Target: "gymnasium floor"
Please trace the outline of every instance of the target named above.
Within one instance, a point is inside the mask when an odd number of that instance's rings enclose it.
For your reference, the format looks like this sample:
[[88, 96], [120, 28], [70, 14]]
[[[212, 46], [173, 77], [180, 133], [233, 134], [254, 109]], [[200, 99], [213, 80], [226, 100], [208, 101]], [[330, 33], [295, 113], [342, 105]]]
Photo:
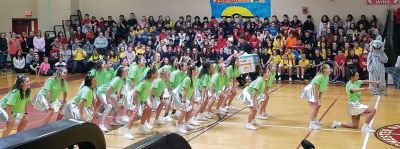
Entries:
[[[248, 110], [239, 100], [234, 100], [233, 105], [237, 110], [231, 111], [226, 115], [219, 116], [213, 115], [213, 120], [206, 123], [202, 123], [201, 127], [184, 136], [189, 142], [193, 149], [206, 148], [212, 149], [223, 148], [289, 148], [301, 148], [299, 143], [303, 139], [307, 139], [313, 143], [318, 148], [336, 148], [349, 149], [366, 147], [372, 149], [395, 148], [378, 140], [373, 133], [367, 134], [361, 133], [359, 129], [355, 130], [342, 128], [336, 129], [331, 129], [330, 126], [333, 120], [345, 121], [349, 121], [350, 117], [347, 114], [347, 101], [344, 90], [344, 86], [330, 86], [327, 92], [323, 95], [322, 104], [318, 118], [322, 123], [322, 129], [317, 131], [308, 131], [309, 115], [310, 109], [307, 103], [299, 97], [304, 84], [280, 84], [276, 83], [270, 90], [271, 94], [267, 109], [267, 111], [273, 114], [271, 118], [267, 120], [257, 120], [261, 123], [261, 127], [256, 131], [250, 131], [245, 128]], [[387, 96], [381, 97], [379, 102], [377, 102], [377, 97], [370, 96], [367, 92], [363, 92], [362, 99], [362, 103], [378, 107], [376, 115], [372, 127], [377, 129], [383, 126], [400, 123], [400, 92], [392, 87], [387, 88]], [[164, 132], [171, 132], [175, 130], [175, 124], [170, 123], [166, 126], [159, 127], [155, 127], [151, 133], [145, 135], [135, 134], [135, 140], [123, 140], [121, 134], [121, 129], [117, 128], [105, 134], [107, 144], [107, 148], [114, 149], [123, 148], [132, 144], [148, 136]], [[68, 99], [72, 98], [78, 90], [78, 88], [84, 75], [79, 74], [68, 76], [68, 80], [69, 90]], [[35, 111], [30, 104], [28, 109], [30, 122], [27, 128], [33, 128], [41, 125], [42, 121], [41, 117], [47, 113]], [[7, 92], [14, 82], [16, 75], [10, 74], [0, 76], [0, 94], [1, 98]], [[32, 84], [33, 95], [36, 94], [47, 78], [40, 76], [30, 76]], [[138, 123], [137, 121], [132, 130], [137, 133]], [[0, 134], [5, 124], [0, 125]], [[362, 117], [360, 127], [364, 119]]]

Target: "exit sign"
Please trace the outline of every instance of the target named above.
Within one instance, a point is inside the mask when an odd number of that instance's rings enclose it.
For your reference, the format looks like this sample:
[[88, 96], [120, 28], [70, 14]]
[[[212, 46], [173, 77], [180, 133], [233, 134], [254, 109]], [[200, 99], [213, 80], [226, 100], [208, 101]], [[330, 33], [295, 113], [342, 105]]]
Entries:
[[388, 5], [397, 4], [398, 2], [398, 0], [367, 0], [368, 4], [375, 5]]

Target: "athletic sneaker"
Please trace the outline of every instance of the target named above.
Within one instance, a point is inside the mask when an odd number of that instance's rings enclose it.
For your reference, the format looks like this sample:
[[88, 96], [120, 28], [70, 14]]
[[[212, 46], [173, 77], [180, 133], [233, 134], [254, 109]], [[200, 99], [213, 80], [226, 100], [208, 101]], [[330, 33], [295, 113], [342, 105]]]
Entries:
[[256, 118], [263, 120], [267, 120], [269, 118], [263, 115], [257, 115]]
[[208, 121], [208, 120], [203, 114], [199, 113], [196, 118], [197, 121]]
[[158, 119], [154, 121], [154, 125], [165, 125], [166, 124], [163, 120], [159, 119]]
[[257, 122], [256, 119], [253, 119], [251, 123], [252, 125], [256, 126], [260, 126], [260, 123]]
[[376, 131], [373, 129], [368, 125], [364, 125], [361, 129], [362, 132], [367, 133], [373, 133]]
[[221, 108], [218, 110], [223, 112], [228, 113], [228, 109], [226, 108]]
[[250, 130], [257, 130], [258, 128], [252, 124], [251, 123], [247, 123], [249, 124], [246, 124], [246, 128]]
[[196, 128], [188, 123], [185, 123], [187, 124], [183, 124], [185, 125], [185, 129], [188, 130], [194, 130]]
[[144, 126], [149, 130], [153, 129], [153, 125], [152, 127], [151, 123], [147, 122], [146, 121]]
[[333, 120], [335, 121], [332, 122], [331, 128], [336, 129], [334, 128], [339, 128], [341, 125], [342, 124], [338, 121]]
[[320, 121], [315, 121], [315, 124], [320, 127], [322, 124]]
[[189, 121], [190, 124], [195, 126], [199, 126], [200, 125], [199, 122], [198, 122], [192, 117]]
[[229, 110], [235, 110], [237, 109], [233, 106], [228, 106], [224, 107], [227, 108]]
[[312, 123], [311, 125], [310, 123], [309, 129], [314, 130], [320, 130], [321, 129], [320, 126], [319, 127], [316, 123]]
[[116, 119], [114, 120], [113, 120], [111, 125], [114, 126], [123, 126], [123, 123], [117, 119]]
[[133, 134], [130, 129], [129, 129], [126, 127], [121, 128], [124, 130], [122, 130], [123, 132], [123, 139], [132, 140], [134, 140], [134, 138]]
[[121, 118], [121, 122], [126, 123], [128, 123], [130, 118], [128, 116], [124, 116]]
[[227, 114], [227, 112], [220, 110], [216, 110], [216, 113], [222, 115]]
[[208, 119], [212, 119], [211, 113], [210, 112], [206, 112], [202, 114], [204, 115], [203, 116]]
[[262, 116], [269, 117], [267, 118], [272, 117], [272, 114], [270, 113], [262, 113]]
[[108, 130], [105, 126], [104, 124], [99, 124], [99, 128], [104, 132], [107, 132]]
[[168, 122], [172, 122], [174, 120], [169, 116], [165, 116], [167, 117], [163, 117], [164, 121]]
[[148, 132], [151, 130], [147, 130], [149, 129], [144, 125], [140, 125], [138, 129], [138, 133], [143, 134]]
[[185, 134], [189, 132], [183, 127], [185, 125], [181, 124], [179, 124], [178, 123], [176, 132], [179, 134]]

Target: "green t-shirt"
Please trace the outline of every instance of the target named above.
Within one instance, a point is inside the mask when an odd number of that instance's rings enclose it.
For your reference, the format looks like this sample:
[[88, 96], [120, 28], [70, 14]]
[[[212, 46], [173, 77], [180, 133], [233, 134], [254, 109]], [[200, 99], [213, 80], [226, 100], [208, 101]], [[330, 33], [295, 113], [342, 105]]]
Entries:
[[182, 84], [179, 85], [178, 88], [179, 93], [183, 94], [183, 89], [187, 90], [186, 91], [186, 98], [184, 96], [183, 99], [190, 99], [191, 99], [193, 95], [195, 86], [194, 82], [195, 84], [197, 80], [197, 78], [192, 78], [192, 79], [191, 81], [190, 77], [185, 77], [182, 83]]
[[213, 66], [213, 71], [214, 75], [216, 73], [218, 73], [218, 64], [213, 63], [215, 64], [211, 65]]
[[256, 96], [258, 97], [265, 91], [266, 85], [266, 80], [263, 79], [263, 77], [259, 77], [254, 81], [247, 87], [246, 87], [248, 92], [251, 96], [253, 94], [253, 90], [256, 89], [257, 93], [256, 91]]
[[160, 97], [162, 92], [164, 91], [168, 84], [168, 80], [164, 80], [161, 78], [156, 78], [158, 79], [154, 80], [152, 86], [154, 91], [153, 92], [154, 96], [156, 97]]
[[223, 75], [220, 74], [220, 73], [217, 73], [213, 74], [213, 75], [211, 79], [211, 85], [212, 83], [214, 87], [214, 91], [216, 91], [217, 92], [222, 90], [225, 82], [224, 82], [225, 80], [223, 76]]
[[178, 85], [182, 83], [182, 81], [186, 76], [186, 72], [181, 72], [180, 70], [176, 70], [172, 72], [170, 76], [170, 78], [171, 88], [174, 89], [177, 87], [178, 87]]
[[138, 94], [138, 98], [141, 103], [142, 103], [146, 102], [149, 96], [150, 90], [152, 86], [152, 82], [151, 81], [146, 79], [146, 80], [140, 82], [135, 88], [135, 90], [136, 90]]
[[83, 98], [84, 102], [84, 106], [87, 107], [92, 107], [93, 97], [93, 91], [90, 87], [86, 86], [85, 86], [81, 88], [73, 99], [75, 103], [79, 105], [80, 102]]
[[105, 84], [107, 80], [106, 81], [107, 74], [105, 70], [101, 70], [99, 71], [95, 69], [93, 69], [90, 71], [90, 75], [94, 75], [96, 79], [97, 83], [97, 87], [99, 87]]
[[47, 79], [46, 83], [45, 83], [43, 88], [40, 90], [40, 94], [46, 96], [46, 92], [49, 91], [50, 93], [50, 101], [53, 102], [58, 98], [62, 91], [63, 92], [68, 92], [67, 81], [63, 81], [60, 79], [55, 79], [52, 77], [51, 77]]
[[312, 83], [317, 85], [320, 93], [324, 92], [327, 88], [328, 87], [329, 77], [321, 74], [317, 75], [317, 76], [313, 78]]
[[1, 106], [4, 108], [6, 108], [7, 105], [10, 105], [12, 107], [11, 110], [13, 113], [25, 113], [25, 108], [27, 103], [30, 99], [29, 95], [28, 97], [21, 98], [20, 92], [18, 89], [14, 89], [4, 96], [1, 100]]
[[232, 65], [228, 67], [226, 71], [226, 74], [229, 82], [230, 81], [235, 80], [235, 78], [240, 76], [239, 70], [238, 68], [234, 69]]
[[105, 94], [109, 86], [110, 87], [111, 85], [112, 89], [112, 93], [115, 93], [121, 89], [124, 83], [121, 77], [116, 77], [114, 78], [113, 78], [111, 82], [105, 84], [98, 88], [97, 93], [99, 95]]
[[110, 70], [104, 70], [105, 72], [105, 80], [106, 78], [105, 83], [106, 83], [110, 82], [115, 76], [115, 72], [113, 68], [108, 69]]
[[161, 63], [159, 62], [160, 63], [155, 63], [155, 68], [158, 69], [160, 68]]
[[209, 74], [204, 74], [202, 77], [197, 79], [197, 81], [196, 85], [197, 89], [208, 88], [210, 84], [211, 78]]
[[358, 88], [362, 85], [362, 81], [360, 80], [357, 81], [353, 83], [350, 81], [349, 80], [346, 84], [346, 93], [349, 99], [349, 102], [359, 102], [361, 94], [360, 90], [359, 92], [351, 92], [351, 89]]
[[133, 68], [129, 68], [127, 80], [127, 83], [131, 83], [132, 79], [134, 80], [134, 86], [138, 85], [139, 83], [145, 76], [144, 72], [146, 68], [145, 66], [139, 67], [138, 65], [134, 65], [134, 66], [131, 67]]
[[170, 72], [176, 71], [172, 69], [172, 66], [168, 65], [164, 65], [164, 66], [158, 69], [158, 73], [161, 74], [161, 71], [165, 69], [169, 71]]
[[272, 87], [274, 81], [276, 76], [276, 73], [275, 72], [271, 74], [270, 75], [267, 81], [267, 87], [270, 87], [268, 88]]

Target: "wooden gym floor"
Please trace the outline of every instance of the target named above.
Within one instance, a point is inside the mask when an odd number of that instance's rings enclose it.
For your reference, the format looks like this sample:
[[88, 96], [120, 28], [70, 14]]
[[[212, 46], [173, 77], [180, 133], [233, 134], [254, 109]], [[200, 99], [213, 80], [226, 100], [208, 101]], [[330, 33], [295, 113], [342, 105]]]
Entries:
[[[318, 119], [322, 122], [322, 129], [315, 131], [308, 130], [310, 108], [306, 102], [299, 97], [304, 84], [298, 84], [276, 83], [270, 90], [271, 94], [267, 109], [268, 112], [273, 114], [271, 118], [267, 120], [257, 120], [261, 123], [261, 127], [256, 131], [252, 131], [245, 129], [247, 118], [248, 109], [239, 101], [235, 98], [233, 105], [237, 110], [231, 111], [226, 115], [219, 116], [213, 115], [213, 120], [201, 124], [199, 128], [184, 136], [194, 149], [207, 148], [211, 149], [228, 148], [282, 148], [286, 149], [301, 148], [299, 144], [301, 140], [306, 139], [310, 141], [318, 148], [334, 148], [349, 149], [366, 147], [372, 149], [395, 148], [378, 140], [373, 133], [368, 134], [364, 134], [358, 129], [356, 130], [343, 128], [331, 129], [330, 126], [333, 120], [344, 121], [349, 121], [350, 117], [347, 114], [347, 101], [344, 86], [330, 86], [322, 99], [322, 106], [318, 115]], [[388, 125], [399, 123], [400, 111], [400, 92], [390, 86], [387, 90], [387, 96], [381, 97], [378, 103], [377, 98], [372, 96], [366, 92], [362, 92], [362, 103], [377, 107], [377, 112], [372, 127], [376, 129]], [[175, 129], [175, 124], [171, 123], [160, 127], [155, 127], [151, 133], [143, 135], [139, 134], [135, 134], [135, 140], [126, 140], [122, 139], [120, 128], [113, 128], [113, 130], [105, 134], [107, 148], [114, 149], [124, 148], [151, 135], [166, 132], [173, 132]], [[0, 76], [0, 93], [1, 97], [8, 92], [15, 80], [16, 75], [12, 73], [7, 73], [9, 74]], [[76, 93], [83, 78], [82, 74], [68, 75], [68, 80], [69, 90], [68, 99], [71, 99]], [[34, 110], [30, 104], [28, 109], [30, 122], [27, 129], [36, 127], [41, 125], [43, 116], [47, 113]], [[32, 85], [32, 96], [35, 95], [43, 84], [47, 77], [29, 75]], [[136, 121], [132, 130], [137, 133], [138, 123]], [[0, 124], [0, 134], [4, 126], [4, 124]], [[365, 118], [361, 118], [360, 128]], [[154, 122], [153, 121], [154, 114], [150, 122]], [[238, 89], [239, 94], [242, 89]], [[56, 116], [54, 116], [52, 121], [54, 121]]]

